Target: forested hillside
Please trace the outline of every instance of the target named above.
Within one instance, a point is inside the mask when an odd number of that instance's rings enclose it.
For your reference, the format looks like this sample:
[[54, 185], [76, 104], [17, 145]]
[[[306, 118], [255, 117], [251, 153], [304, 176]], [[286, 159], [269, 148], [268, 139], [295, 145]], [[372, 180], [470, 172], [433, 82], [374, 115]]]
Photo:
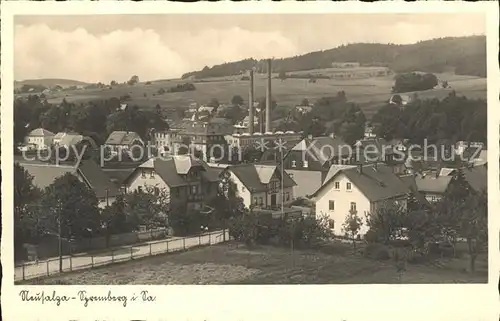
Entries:
[[[386, 66], [397, 72], [419, 71], [440, 73], [446, 71], [453, 71], [457, 74], [486, 77], [486, 36], [471, 36], [470, 37], [442, 38], [419, 42], [411, 45], [377, 44], [362, 43], [345, 45], [328, 50], [313, 52], [298, 56], [273, 60], [273, 72], [286, 72], [326, 68], [330, 68], [334, 62], [357, 62], [362, 65], [369, 66], [377, 65]], [[226, 63], [210, 67], [206, 66], [200, 71], [185, 73], [182, 78], [192, 77], [201, 78], [237, 75], [255, 65], [258, 72], [264, 72], [266, 67], [264, 61], [258, 61], [254, 59], [246, 59], [241, 61]]]

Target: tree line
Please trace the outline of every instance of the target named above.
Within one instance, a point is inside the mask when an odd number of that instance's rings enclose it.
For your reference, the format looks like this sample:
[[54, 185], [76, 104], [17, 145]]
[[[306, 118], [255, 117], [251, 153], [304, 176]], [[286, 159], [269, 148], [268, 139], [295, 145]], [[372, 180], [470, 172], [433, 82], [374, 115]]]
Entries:
[[487, 106], [484, 100], [469, 99], [463, 96], [458, 96], [454, 91], [442, 100], [436, 99], [418, 99], [418, 96], [404, 107], [393, 104], [387, 104], [378, 110], [371, 120], [374, 127], [374, 133], [378, 136], [389, 140], [395, 138], [408, 138], [412, 144], [423, 144], [425, 138], [430, 143], [454, 143], [461, 140], [487, 143]]
[[[482, 77], [486, 77], [486, 36], [471, 36], [469, 37], [449, 37], [423, 41], [408, 45], [359, 43], [355, 44], [343, 45], [332, 49], [313, 52], [298, 56], [273, 60], [272, 71], [276, 73], [328, 68], [332, 68], [332, 63], [339, 62], [357, 62], [365, 66], [385, 66], [398, 73], [417, 71], [435, 73], [439, 73], [451, 70], [460, 75], [468, 75]], [[240, 74], [244, 71], [254, 68], [259, 72], [266, 72], [266, 64], [264, 60], [246, 59], [239, 61], [215, 65], [211, 67], [206, 66], [201, 70], [184, 74], [182, 78], [192, 77], [197, 78], [220, 77]]]
[[77, 132], [92, 138], [99, 144], [103, 144], [110, 133], [117, 130], [136, 131], [143, 139], [147, 139], [149, 128], [155, 128], [159, 130], [167, 128], [167, 124], [163, 120], [161, 107], [157, 106], [154, 110], [144, 110], [136, 106], [128, 106], [124, 109], [121, 108], [122, 100], [114, 97], [109, 99], [78, 104], [64, 100], [59, 104], [51, 104], [36, 95], [29, 95], [28, 97], [15, 99], [14, 104], [14, 143], [22, 143], [26, 135], [33, 129], [42, 127], [53, 132], [70, 131]]

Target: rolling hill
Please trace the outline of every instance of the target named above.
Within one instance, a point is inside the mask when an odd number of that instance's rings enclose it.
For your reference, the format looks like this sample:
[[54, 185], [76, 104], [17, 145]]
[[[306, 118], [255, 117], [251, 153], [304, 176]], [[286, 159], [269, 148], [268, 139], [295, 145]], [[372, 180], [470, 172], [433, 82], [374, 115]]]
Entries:
[[62, 87], [80, 86], [84, 86], [89, 84], [87, 83], [75, 80], [65, 79], [58, 79], [46, 78], [44, 79], [31, 79], [19, 81], [15, 81], [14, 84], [14, 88], [20, 88], [24, 85], [35, 86], [52, 87], [58, 85]]
[[[406, 45], [363, 43], [344, 45], [331, 49], [313, 52], [293, 57], [278, 59], [273, 60], [273, 72], [288, 72], [317, 69], [330, 68], [333, 63], [346, 62], [356, 62], [363, 66], [385, 66], [396, 72], [407, 72], [416, 70], [435, 73], [452, 72], [458, 75], [464, 75], [486, 77], [486, 36], [470, 36], [468, 37], [451, 37], [422, 41], [414, 44]], [[202, 70], [185, 73], [182, 78], [194, 78], [198, 79], [212, 77], [219, 77], [236, 75], [255, 66], [258, 72], [265, 72], [265, 62], [252, 59], [246, 59], [239, 61], [226, 63], [210, 67], [206, 66]]]

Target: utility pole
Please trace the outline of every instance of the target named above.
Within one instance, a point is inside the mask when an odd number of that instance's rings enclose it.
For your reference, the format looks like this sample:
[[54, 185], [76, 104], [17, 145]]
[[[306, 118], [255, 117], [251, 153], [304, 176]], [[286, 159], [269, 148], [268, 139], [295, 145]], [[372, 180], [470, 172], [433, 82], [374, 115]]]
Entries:
[[58, 219], [58, 238], [59, 256], [59, 272], [61, 273], [63, 272], [62, 251], [62, 245], [61, 226], [61, 212], [59, 208]]
[[283, 145], [283, 141], [281, 137], [279, 141], [279, 142], [281, 165], [281, 214], [283, 218], [284, 216], [284, 172], [284, 164]]

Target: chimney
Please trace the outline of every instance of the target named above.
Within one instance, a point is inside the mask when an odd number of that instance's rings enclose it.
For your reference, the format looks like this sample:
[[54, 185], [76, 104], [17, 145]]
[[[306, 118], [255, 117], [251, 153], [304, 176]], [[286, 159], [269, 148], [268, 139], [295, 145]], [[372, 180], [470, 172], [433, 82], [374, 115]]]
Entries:
[[271, 59], [268, 59], [267, 62], [268, 75], [267, 79], [266, 96], [266, 107], [265, 120], [266, 124], [265, 129], [266, 132], [270, 132], [271, 130], [270, 112], [271, 104], [271, 84], [272, 70], [272, 66]]
[[249, 134], [253, 136], [254, 130], [254, 109], [253, 105], [254, 97], [254, 74], [253, 69], [250, 69], [250, 79], [249, 98]]

